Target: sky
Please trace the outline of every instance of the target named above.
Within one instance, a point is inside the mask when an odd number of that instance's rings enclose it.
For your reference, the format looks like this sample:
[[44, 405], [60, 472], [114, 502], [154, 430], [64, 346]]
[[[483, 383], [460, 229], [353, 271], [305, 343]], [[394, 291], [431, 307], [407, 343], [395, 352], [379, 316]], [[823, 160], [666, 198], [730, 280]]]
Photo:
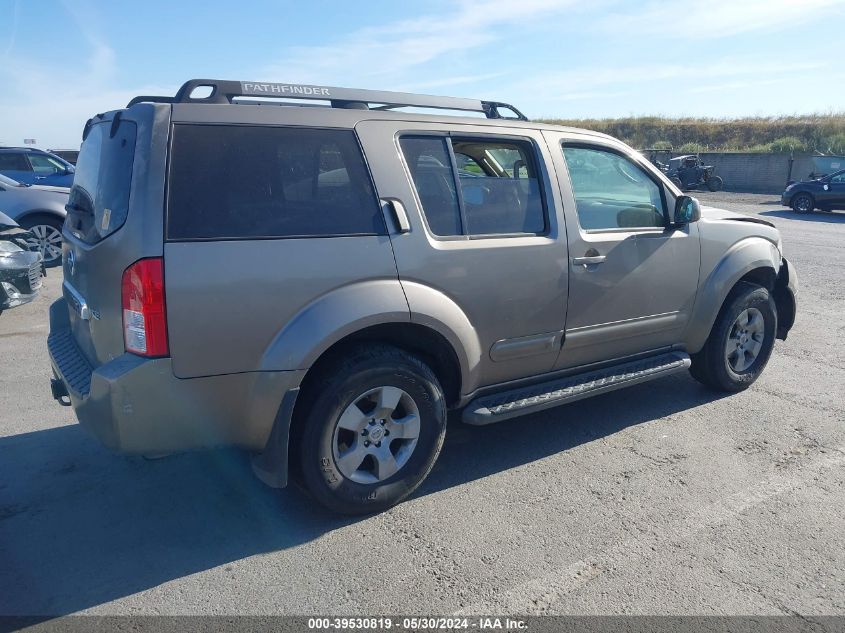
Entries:
[[269, 81], [421, 92], [511, 102], [530, 117], [593, 118], [639, 115], [723, 117], [845, 111], [845, 0], [711, 0], [695, 2], [672, 0], [344, 0], [226, 0], [143, 0], [139, 3], [108, 0], [0, 0], [0, 144], [22, 144], [24, 138], [34, 138], [40, 148], [78, 148], [83, 125], [92, 114], [123, 107], [137, 94], [173, 95], [184, 80], [197, 78]]

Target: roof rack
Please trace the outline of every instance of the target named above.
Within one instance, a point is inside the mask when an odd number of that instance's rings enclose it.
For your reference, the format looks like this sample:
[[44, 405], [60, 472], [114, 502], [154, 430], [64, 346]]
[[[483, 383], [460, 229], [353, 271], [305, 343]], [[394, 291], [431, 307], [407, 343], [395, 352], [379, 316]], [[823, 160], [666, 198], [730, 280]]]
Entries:
[[[201, 79], [192, 79], [183, 84], [174, 97], [160, 96], [139, 96], [132, 99], [126, 107], [143, 102], [168, 103], [232, 104], [237, 97], [256, 97], [329, 101], [334, 108], [388, 110], [399, 107], [415, 107], [480, 112], [490, 119], [506, 119], [529, 120], [517, 108], [507, 103], [454, 97], [443, 97], [419, 94], [295, 84]], [[191, 96], [199, 88], [211, 89], [205, 97]], [[499, 110], [508, 110], [516, 116], [511, 117], [503, 116]]]

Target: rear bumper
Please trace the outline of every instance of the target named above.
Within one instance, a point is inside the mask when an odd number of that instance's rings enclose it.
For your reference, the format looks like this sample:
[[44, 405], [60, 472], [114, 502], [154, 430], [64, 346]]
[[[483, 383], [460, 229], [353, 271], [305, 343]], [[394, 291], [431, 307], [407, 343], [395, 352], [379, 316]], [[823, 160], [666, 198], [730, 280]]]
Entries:
[[791, 193], [788, 193], [784, 192], [781, 197], [781, 205], [783, 206], [790, 207], [791, 205], [791, 197], [792, 197]]
[[55, 382], [53, 393], [61, 403], [63, 387], [81, 425], [91, 432], [106, 446], [118, 452], [151, 455], [231, 444], [251, 450], [262, 450], [266, 445], [284, 393], [300, 384], [304, 371], [255, 372], [187, 379], [175, 378], [169, 358], [146, 359], [132, 354], [124, 354], [94, 369], [76, 345], [71, 333], [66, 300], [60, 299], [51, 306], [48, 346]]

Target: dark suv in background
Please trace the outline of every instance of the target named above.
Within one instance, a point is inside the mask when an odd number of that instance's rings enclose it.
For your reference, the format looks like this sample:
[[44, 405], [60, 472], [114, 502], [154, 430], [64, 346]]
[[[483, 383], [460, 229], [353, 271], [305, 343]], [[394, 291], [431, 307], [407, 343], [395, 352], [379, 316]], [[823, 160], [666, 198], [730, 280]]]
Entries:
[[845, 210], [845, 170], [841, 170], [834, 173], [818, 178], [789, 184], [782, 195], [782, 206], [791, 207], [796, 213], [809, 213], [816, 209], [824, 211]]

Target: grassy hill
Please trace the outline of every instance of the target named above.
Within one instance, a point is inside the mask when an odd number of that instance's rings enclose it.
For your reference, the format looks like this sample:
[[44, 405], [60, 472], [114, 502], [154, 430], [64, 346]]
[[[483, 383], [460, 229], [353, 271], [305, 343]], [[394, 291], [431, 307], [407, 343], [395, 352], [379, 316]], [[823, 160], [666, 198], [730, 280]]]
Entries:
[[713, 151], [751, 151], [755, 152], [788, 151], [820, 151], [824, 153], [845, 154], [845, 112], [841, 113], [770, 117], [751, 117], [731, 119], [636, 117], [605, 119], [544, 119], [545, 122], [594, 130], [612, 135], [637, 148], [656, 148], [672, 146], [676, 150], [682, 152]]

